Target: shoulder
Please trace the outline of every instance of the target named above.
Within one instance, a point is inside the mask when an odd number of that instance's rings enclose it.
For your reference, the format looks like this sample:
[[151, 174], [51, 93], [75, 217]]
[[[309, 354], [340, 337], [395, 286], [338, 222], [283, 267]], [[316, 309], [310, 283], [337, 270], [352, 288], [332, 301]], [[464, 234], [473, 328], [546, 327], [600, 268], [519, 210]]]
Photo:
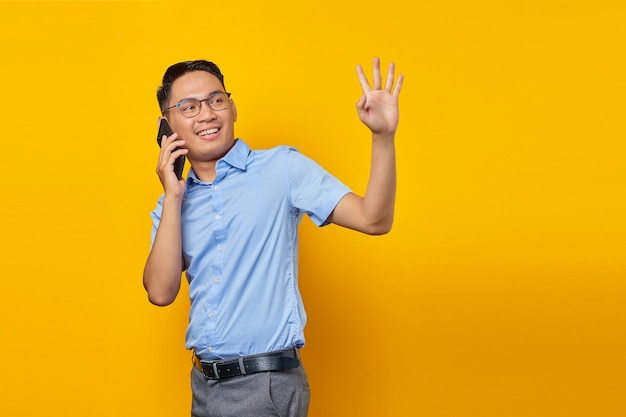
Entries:
[[277, 163], [282, 160], [284, 163], [287, 159], [294, 158], [299, 158], [303, 155], [299, 152], [297, 148], [287, 145], [279, 145], [268, 149], [252, 150], [249, 155], [249, 162], [262, 162], [266, 163], [271, 162], [275, 162]]
[[277, 155], [294, 153], [299, 153], [298, 148], [288, 145], [278, 145], [268, 149], [256, 150], [252, 151], [253, 154], [266, 155]]

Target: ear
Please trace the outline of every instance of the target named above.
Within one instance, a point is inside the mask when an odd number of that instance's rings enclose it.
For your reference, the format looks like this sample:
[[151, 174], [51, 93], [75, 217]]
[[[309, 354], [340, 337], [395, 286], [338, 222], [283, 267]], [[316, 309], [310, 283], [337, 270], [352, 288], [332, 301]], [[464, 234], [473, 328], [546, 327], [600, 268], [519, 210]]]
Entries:
[[159, 127], [161, 119], [166, 119], [167, 121], [167, 118], [163, 116], [159, 116], [156, 121], [157, 127]]
[[230, 98], [230, 103], [233, 116], [233, 122], [236, 122], [237, 120], [237, 110], [235, 102], [231, 99]]

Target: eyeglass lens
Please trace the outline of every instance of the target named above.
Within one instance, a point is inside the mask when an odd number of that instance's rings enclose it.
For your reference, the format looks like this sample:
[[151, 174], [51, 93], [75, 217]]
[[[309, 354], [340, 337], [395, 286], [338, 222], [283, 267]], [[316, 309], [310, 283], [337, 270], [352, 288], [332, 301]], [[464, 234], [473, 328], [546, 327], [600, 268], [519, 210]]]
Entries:
[[193, 98], [183, 100], [177, 104], [179, 111], [186, 117], [193, 117], [200, 113], [201, 107], [201, 102], [206, 102], [211, 109], [215, 111], [218, 111], [226, 109], [228, 105], [228, 97], [226, 93], [219, 92], [212, 95], [206, 99], [202, 100], [193, 99]]

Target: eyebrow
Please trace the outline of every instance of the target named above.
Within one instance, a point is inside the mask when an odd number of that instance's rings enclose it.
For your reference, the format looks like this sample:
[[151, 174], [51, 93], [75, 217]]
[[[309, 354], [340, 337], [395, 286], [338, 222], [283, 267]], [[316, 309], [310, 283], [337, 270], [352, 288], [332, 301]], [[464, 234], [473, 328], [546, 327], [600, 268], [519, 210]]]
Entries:
[[[216, 94], [220, 93], [224, 93], [226, 92], [218, 89], [213, 91], [208, 94], [205, 99], [210, 97]], [[186, 100], [192, 99], [196, 100], [200, 100], [199, 98], [193, 97], [187, 97], [178, 101], [176, 104], [180, 103]]]

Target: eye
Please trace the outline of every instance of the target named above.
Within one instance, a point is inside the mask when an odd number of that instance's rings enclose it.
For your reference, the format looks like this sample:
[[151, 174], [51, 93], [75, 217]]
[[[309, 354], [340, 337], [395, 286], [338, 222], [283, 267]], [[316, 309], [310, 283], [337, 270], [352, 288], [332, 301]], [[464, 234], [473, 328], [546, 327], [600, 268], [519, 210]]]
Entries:
[[209, 100], [210, 104], [220, 104], [224, 102], [224, 97], [221, 95], [219, 95], [214, 97]]
[[195, 111], [197, 107], [197, 104], [188, 102], [184, 102], [186, 103], [181, 103], [179, 106], [179, 108], [182, 112], [187, 113]]

